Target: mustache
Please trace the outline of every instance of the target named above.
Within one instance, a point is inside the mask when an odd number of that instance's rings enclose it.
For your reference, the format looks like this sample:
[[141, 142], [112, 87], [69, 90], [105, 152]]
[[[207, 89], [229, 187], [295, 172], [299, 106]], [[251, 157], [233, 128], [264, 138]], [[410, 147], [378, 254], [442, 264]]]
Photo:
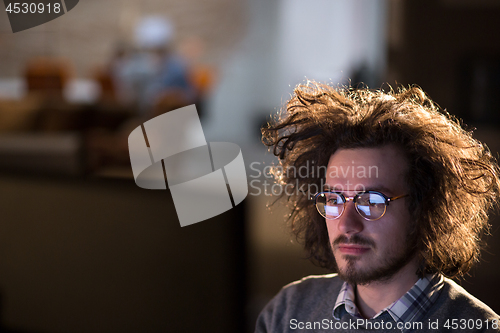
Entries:
[[357, 234], [355, 234], [348, 238], [346, 235], [341, 235], [334, 240], [331, 246], [335, 246], [341, 244], [349, 244], [356, 245], [369, 246], [375, 248], [375, 242], [372, 240], [361, 236]]

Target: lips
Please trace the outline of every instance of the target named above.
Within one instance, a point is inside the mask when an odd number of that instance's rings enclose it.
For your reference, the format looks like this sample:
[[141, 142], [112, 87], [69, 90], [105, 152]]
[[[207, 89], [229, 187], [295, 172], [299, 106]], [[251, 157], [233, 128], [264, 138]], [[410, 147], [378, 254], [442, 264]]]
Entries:
[[344, 244], [340, 244], [338, 245], [338, 249], [342, 254], [351, 255], [361, 255], [369, 251], [370, 249], [369, 247], [365, 247], [357, 245]]

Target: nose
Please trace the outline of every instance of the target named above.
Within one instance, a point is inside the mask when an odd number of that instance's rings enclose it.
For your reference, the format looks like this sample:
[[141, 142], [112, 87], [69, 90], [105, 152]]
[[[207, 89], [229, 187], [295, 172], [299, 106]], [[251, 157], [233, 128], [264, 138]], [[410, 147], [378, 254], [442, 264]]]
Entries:
[[338, 219], [338, 228], [341, 233], [347, 235], [353, 234], [361, 232], [364, 228], [364, 219], [360, 216], [355, 207], [355, 203], [350, 200], [345, 205], [344, 211], [342, 215]]

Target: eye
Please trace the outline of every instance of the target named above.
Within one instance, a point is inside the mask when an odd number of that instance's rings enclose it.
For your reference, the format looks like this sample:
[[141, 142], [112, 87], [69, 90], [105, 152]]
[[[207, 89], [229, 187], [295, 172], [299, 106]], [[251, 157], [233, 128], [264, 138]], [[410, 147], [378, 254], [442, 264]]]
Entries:
[[326, 194], [326, 205], [330, 206], [342, 204], [342, 201], [338, 194], [337, 194], [331, 193], [333, 194]]
[[360, 205], [368, 206], [373, 207], [381, 204], [385, 204], [385, 201], [383, 197], [376, 193], [365, 193], [363, 194], [358, 196], [357, 200], [357, 204]]
[[357, 198], [357, 204], [360, 205], [365, 205], [365, 206], [369, 205], [373, 205], [374, 203], [374, 202], [370, 200], [370, 198], [364, 195], [362, 195]]
[[328, 205], [336, 205], [338, 201], [337, 198], [333, 197], [329, 197], [326, 202], [327, 202]]
[[368, 197], [365, 199], [367, 204], [368, 204], [371, 206], [376, 206], [382, 204], [386, 205], [385, 204], [385, 198], [380, 195], [376, 193], [370, 193]]

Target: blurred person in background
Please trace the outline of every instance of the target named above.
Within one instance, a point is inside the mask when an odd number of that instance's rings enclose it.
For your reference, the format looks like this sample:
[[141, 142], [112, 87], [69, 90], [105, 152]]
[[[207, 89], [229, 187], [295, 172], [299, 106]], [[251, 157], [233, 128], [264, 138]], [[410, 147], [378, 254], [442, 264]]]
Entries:
[[442, 110], [418, 87], [388, 92], [349, 88], [335, 89], [326, 85], [310, 83], [297, 87], [282, 113], [263, 130], [263, 140], [281, 160], [275, 169], [277, 180], [289, 189], [286, 196], [291, 208], [290, 220], [292, 231], [315, 263], [336, 273], [327, 275], [311, 276], [285, 286], [266, 306], [257, 320], [256, 332], [278, 332], [335, 330], [349, 332], [358, 330], [407, 332], [414, 331], [451, 331], [499, 332], [500, 317], [485, 304], [471, 295], [451, 279], [465, 275], [478, 260], [482, 244], [481, 237], [488, 229], [488, 210], [497, 204], [500, 187], [498, 166], [487, 147], [462, 128], [458, 121]]
[[[101, 79], [101, 87], [104, 93], [108, 85], [111, 99], [134, 110], [134, 115], [126, 120], [116, 129], [99, 128], [93, 130], [87, 136], [87, 145], [88, 167], [89, 171], [95, 171], [104, 166], [111, 165], [129, 165], [128, 144], [128, 136], [132, 130], [146, 121], [166, 112], [192, 104], [199, 100], [200, 95], [192, 78], [190, 65], [183, 55], [174, 50], [174, 27], [171, 21], [161, 16], [147, 16], [140, 20], [134, 31], [134, 47], [130, 48], [125, 45], [119, 44], [108, 68], [111, 73], [111, 83]], [[186, 138], [179, 138], [179, 143], [190, 138], [192, 129], [186, 128]]]
[[[112, 66], [117, 84], [119, 98], [126, 103], [133, 103], [137, 105], [141, 115], [148, 119], [166, 111], [191, 104], [196, 100], [195, 90], [190, 81], [187, 63], [173, 50], [174, 26], [168, 19], [160, 16], [149, 16], [142, 19], [136, 27], [134, 32], [135, 50], [116, 59]], [[161, 110], [155, 109], [160, 106]]]

